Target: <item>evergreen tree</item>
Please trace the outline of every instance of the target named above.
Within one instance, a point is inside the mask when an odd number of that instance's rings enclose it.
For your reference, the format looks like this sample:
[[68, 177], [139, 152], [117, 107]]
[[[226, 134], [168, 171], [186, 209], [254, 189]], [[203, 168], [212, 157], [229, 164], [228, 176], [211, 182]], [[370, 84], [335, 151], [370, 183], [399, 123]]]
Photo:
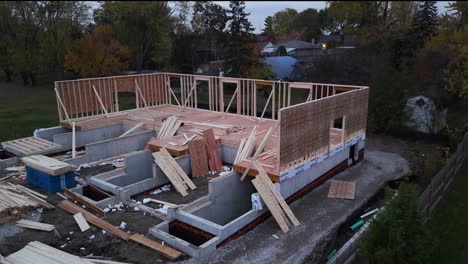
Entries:
[[412, 55], [413, 51], [422, 47], [427, 39], [436, 35], [438, 30], [438, 23], [436, 1], [423, 1], [420, 5], [416, 14], [413, 19], [410, 31], [408, 37], [408, 44], [407, 48], [406, 55]]
[[245, 77], [249, 75], [249, 70], [257, 65], [257, 59], [253, 52], [253, 27], [247, 17], [251, 14], [245, 12], [245, 5], [244, 1], [231, 1], [228, 11], [228, 27], [226, 48], [225, 52], [224, 71], [226, 76], [237, 77]]
[[273, 17], [271, 16], [269, 16], [265, 18], [265, 20], [264, 24], [265, 28], [263, 30], [262, 34], [270, 37], [274, 37], [275, 36], [273, 28]]
[[375, 264], [410, 263], [419, 264], [428, 263], [432, 246], [430, 236], [422, 222], [422, 219], [417, 210], [418, 202], [418, 191], [416, 186], [408, 184], [402, 184], [399, 189], [398, 193], [388, 204], [385, 208], [371, 224], [368, 231], [364, 236], [360, 246], [359, 254], [366, 262], [364, 263]]

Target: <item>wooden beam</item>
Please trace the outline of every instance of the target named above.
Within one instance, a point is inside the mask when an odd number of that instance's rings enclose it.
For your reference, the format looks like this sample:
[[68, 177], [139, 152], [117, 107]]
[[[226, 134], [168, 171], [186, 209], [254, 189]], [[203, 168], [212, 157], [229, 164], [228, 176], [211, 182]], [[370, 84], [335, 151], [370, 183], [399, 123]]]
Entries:
[[59, 94], [57, 88], [54, 88], [56, 95], [57, 98], [61, 107], [62, 107], [63, 112], [64, 111], [66, 119], [69, 120], [70, 120], [69, 116], [67, 111]]
[[107, 110], [106, 110], [104, 105], [94, 85], [92, 85], [93, 90], [99, 102], [102, 109], [107, 117], [109, 117]]
[[105, 214], [105, 212], [100, 208], [90, 203], [78, 196], [78, 195], [67, 189], [66, 188], [63, 192], [68, 196], [73, 199], [85, 206], [95, 213], [100, 216], [104, 216]]
[[136, 94], [139, 94], [146, 108], [148, 107], [148, 106], [144, 97], [140, 88], [136, 79], [134, 80], [135, 82], [135, 87], [137, 91], [138, 89], [138, 93]]
[[145, 237], [139, 234], [132, 234], [134, 235], [130, 236], [130, 240], [150, 248], [157, 251], [163, 255], [164, 256], [172, 260], [179, 258], [182, 254], [181, 252], [167, 246], [161, 244], [155, 241]]
[[120, 136], [118, 137], [120, 138], [130, 134], [138, 128], [142, 126], [143, 124], [144, 126], [144, 122], [142, 122], [138, 124], [127, 131]]
[[80, 212], [81, 212], [86, 220], [90, 223], [108, 232], [118, 236], [119, 237], [124, 240], [129, 240], [130, 235], [127, 233], [118, 228], [111, 224], [101, 219], [84, 209], [78, 206], [67, 200], [64, 200], [57, 205], [57, 206], [72, 214], [76, 214]]
[[75, 123], [73, 120], [72, 125], [72, 158], [75, 158], [76, 156], [76, 134]]

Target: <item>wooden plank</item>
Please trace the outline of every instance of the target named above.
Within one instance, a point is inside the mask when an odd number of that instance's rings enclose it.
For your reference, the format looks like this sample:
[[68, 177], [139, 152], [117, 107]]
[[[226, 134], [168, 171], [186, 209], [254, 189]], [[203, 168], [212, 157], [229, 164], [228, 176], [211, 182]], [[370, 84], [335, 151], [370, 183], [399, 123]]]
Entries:
[[160, 152], [163, 156], [176, 171], [182, 179], [187, 185], [189, 187], [193, 190], [197, 188], [196, 187], [195, 185], [190, 179], [177, 162], [176, 162], [165, 148], [161, 148]]
[[26, 228], [39, 230], [44, 231], [51, 231], [55, 229], [55, 227], [54, 225], [37, 222], [23, 219], [16, 222], [16, 225], [19, 226]]
[[130, 134], [138, 128], [142, 126], [143, 125], [145, 124], [142, 122], [138, 124], [127, 131], [118, 137], [120, 138]]
[[86, 231], [86, 230], [90, 229], [90, 227], [86, 220], [81, 212], [78, 213], [73, 215], [73, 216], [81, 231], [82, 232]]
[[210, 170], [215, 171], [221, 171], [222, 169], [222, 163], [218, 150], [216, 142], [214, 136], [213, 129], [208, 129], [203, 131], [203, 136], [205, 140], [209, 160]]
[[267, 185], [277, 201], [294, 226], [299, 226], [300, 223], [285, 201], [284, 199], [273, 184], [261, 165], [256, 161], [254, 161], [254, 164], [257, 169], [259, 173], [259, 178]]
[[286, 217], [280, 207], [273, 195], [264, 182], [259, 179], [253, 179], [252, 182], [254, 186], [257, 190], [262, 199], [270, 211], [283, 232], [285, 233], [290, 230], [289, 229]]
[[188, 143], [192, 173], [192, 177], [196, 177], [205, 175], [209, 173], [208, 164], [207, 153], [206, 151], [205, 140], [201, 139], [197, 140], [193, 140]]
[[83, 199], [79, 196], [73, 192], [68, 189], [65, 189], [63, 192], [68, 196], [73, 199], [77, 201], [88, 208], [96, 214], [100, 216], [104, 216], [105, 214], [105, 212], [100, 208], [94, 205]]
[[87, 222], [92, 224], [121, 238], [121, 239], [128, 240], [130, 235], [120, 229], [109, 223], [101, 219], [84, 209], [78, 206], [67, 200], [62, 200], [64, 201], [60, 202], [57, 206], [72, 214], [76, 214], [80, 212], [82, 213]]
[[180, 257], [183, 253], [172, 248], [161, 244], [155, 241], [143, 236], [139, 234], [135, 234], [131, 236], [130, 235], [130, 240], [134, 241], [140, 244], [155, 250], [157, 251], [166, 257], [172, 260], [174, 260]]
[[178, 192], [183, 196], [189, 195], [188, 194], [186, 190], [186, 186], [181, 183], [182, 180], [180, 179], [174, 169], [169, 166], [166, 161], [160, 154], [159, 152], [157, 153], [153, 153], [154, 158], [156, 163], [167, 177]]
[[328, 194], [329, 199], [330, 198], [338, 198], [349, 199], [354, 200], [355, 194], [355, 182], [342, 181], [338, 180], [331, 180], [330, 182], [330, 186]]

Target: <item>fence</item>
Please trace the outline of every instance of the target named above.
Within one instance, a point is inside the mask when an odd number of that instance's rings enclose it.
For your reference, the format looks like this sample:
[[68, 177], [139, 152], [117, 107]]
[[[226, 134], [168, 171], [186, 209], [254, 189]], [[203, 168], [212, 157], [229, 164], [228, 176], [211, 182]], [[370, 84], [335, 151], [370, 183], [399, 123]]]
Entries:
[[445, 167], [440, 170], [437, 174], [431, 181], [429, 185], [419, 197], [419, 204], [418, 209], [423, 215], [426, 220], [430, 218], [434, 209], [437, 205], [443, 196], [445, 192], [451, 183], [463, 164], [464, 159], [468, 156], [468, 133], [465, 133], [463, 140], [458, 144], [456, 152], [450, 157]]

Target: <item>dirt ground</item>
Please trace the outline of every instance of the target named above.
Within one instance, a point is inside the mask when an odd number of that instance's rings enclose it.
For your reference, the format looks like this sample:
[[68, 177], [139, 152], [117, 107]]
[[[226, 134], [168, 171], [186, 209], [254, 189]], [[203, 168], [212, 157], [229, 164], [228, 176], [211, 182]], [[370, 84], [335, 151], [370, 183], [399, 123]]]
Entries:
[[[81, 232], [72, 215], [65, 211], [59, 208], [53, 209], [44, 209], [40, 217], [36, 220], [41, 222], [55, 225], [59, 236], [53, 232], [48, 232], [19, 228], [12, 223], [5, 224], [0, 226], [0, 254], [6, 256], [19, 250], [32, 241], [39, 241], [72, 254], [80, 256], [86, 256], [90, 255], [108, 257], [115, 261], [134, 263], [150, 264], [166, 262], [167, 259], [153, 250], [145, 247], [132, 241], [125, 241], [107, 232], [103, 233], [101, 229], [91, 225], [91, 229]], [[159, 219], [146, 215], [142, 211], [135, 212], [133, 208], [126, 208], [124, 212], [109, 212], [103, 219], [117, 226], [119, 226], [123, 220], [126, 224], [125, 230], [135, 233], [139, 233], [147, 236], [149, 228], [160, 223]], [[57, 194], [46, 194], [50, 203], [55, 205], [62, 200]], [[28, 188], [44, 193], [39, 190], [29, 185], [25, 184]], [[30, 218], [32, 213], [37, 214], [37, 210], [34, 209], [26, 218]], [[15, 229], [19, 229], [19, 233], [11, 234]], [[158, 241], [153, 236], [152, 239]]]

